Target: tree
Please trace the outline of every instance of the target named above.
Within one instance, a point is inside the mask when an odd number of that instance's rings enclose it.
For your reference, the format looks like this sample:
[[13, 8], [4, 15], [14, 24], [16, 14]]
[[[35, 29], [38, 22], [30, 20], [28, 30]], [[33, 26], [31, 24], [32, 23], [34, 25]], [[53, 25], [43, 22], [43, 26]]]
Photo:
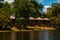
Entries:
[[60, 20], [59, 22], [60, 18], [59, 16], [60, 14], [60, 3], [53, 3], [52, 6], [52, 13], [53, 17], [55, 17], [54, 21], [55, 23], [58, 27], [59, 28], [55, 27], [58, 29], [60, 29]]
[[[16, 12], [16, 16], [17, 18], [24, 17], [25, 19], [25, 23], [26, 21], [25, 25], [26, 25], [30, 22], [26, 22], [29, 20], [29, 17], [32, 17], [30, 16], [35, 17], [39, 17], [40, 14], [39, 14], [42, 10], [43, 9], [43, 5], [42, 4], [38, 4], [38, 2], [34, 0], [15, 0], [14, 5], [14, 7], [16, 10], [15, 14]], [[39, 10], [40, 10], [40, 11], [39, 12]], [[23, 22], [23, 24], [24, 24], [24, 23]]]
[[[42, 11], [43, 7], [43, 5], [42, 4], [38, 4], [38, 2], [34, 0], [33, 1], [25, 0], [26, 1], [22, 0], [15, 0], [14, 5], [15, 3], [15, 7], [17, 11], [17, 14], [23, 17], [27, 17], [31, 16], [35, 17], [33, 16], [38, 16], [38, 14]], [[40, 10], [40, 11], [39, 12], [39, 10]]]
[[51, 18], [52, 16], [52, 10], [51, 9], [53, 8], [50, 7], [48, 8], [47, 9], [47, 13], [46, 11], [45, 15], [47, 18]]
[[58, 3], [53, 3], [52, 6], [52, 15], [54, 16], [58, 16], [56, 15], [60, 14], [60, 4]]
[[0, 5], [1, 9], [0, 7], [0, 27], [4, 28], [8, 28], [6, 27], [9, 26], [10, 19], [8, 18], [10, 18], [11, 8], [10, 3], [9, 5], [6, 1], [5, 3], [0, 3], [1, 7]]
[[[60, 18], [59, 16], [60, 14], [60, 3], [52, 3], [51, 8], [48, 9], [50, 10], [48, 10], [46, 15], [49, 16], [50, 19], [53, 20], [54, 24], [55, 24], [55, 28], [59, 29], [60, 29], [60, 20], [59, 22]], [[57, 27], [58, 25], [58, 28]]]
[[31, 16], [35, 17], [39, 17], [41, 14], [43, 7], [43, 5], [38, 3], [38, 2], [34, 0], [30, 2], [32, 3], [34, 8], [30, 10], [34, 10], [31, 12]]

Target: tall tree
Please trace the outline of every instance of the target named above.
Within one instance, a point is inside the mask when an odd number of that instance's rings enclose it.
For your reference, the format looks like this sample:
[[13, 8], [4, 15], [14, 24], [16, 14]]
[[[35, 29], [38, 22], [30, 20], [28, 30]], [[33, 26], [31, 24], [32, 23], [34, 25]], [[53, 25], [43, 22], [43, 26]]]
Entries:
[[[27, 17], [32, 16], [34, 17], [35, 16], [33, 15], [38, 16], [38, 14], [42, 11], [43, 7], [43, 5], [42, 4], [38, 4], [38, 2], [34, 0], [33, 1], [29, 0], [31, 1], [27, 0], [15, 0], [15, 4], [14, 2], [15, 6], [16, 10], [17, 10], [17, 14], [18, 14], [23, 17]], [[40, 11], [39, 12], [39, 10], [40, 10]]]
[[2, 28], [8, 27], [6, 26], [10, 24], [7, 24], [11, 21], [9, 19], [11, 11], [11, 8], [10, 3], [9, 5], [6, 1], [5, 3], [0, 3], [0, 8], [1, 6], [0, 11], [0, 26], [4, 27]]
[[52, 15], [54, 16], [58, 16], [56, 15], [60, 14], [60, 3], [53, 3], [52, 6]]
[[[29, 17], [33, 16], [31, 17], [38, 17], [40, 12], [42, 11], [43, 7], [43, 5], [42, 4], [38, 4], [38, 2], [34, 0], [15, 0], [14, 5], [15, 10], [16, 8], [16, 13], [15, 11], [17, 19], [19, 17], [24, 17], [25, 19], [25, 23], [26, 21], [25, 25], [28, 23], [30, 22], [27, 22], [29, 18]], [[40, 10], [40, 11], [39, 12], [39, 10]]]

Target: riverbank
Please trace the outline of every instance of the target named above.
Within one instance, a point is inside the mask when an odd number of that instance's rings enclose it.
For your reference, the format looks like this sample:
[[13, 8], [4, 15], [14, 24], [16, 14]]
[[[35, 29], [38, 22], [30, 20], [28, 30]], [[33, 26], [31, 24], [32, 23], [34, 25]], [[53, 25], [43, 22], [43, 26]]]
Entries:
[[55, 30], [24, 30], [12, 31], [5, 30], [5, 31], [0, 30], [0, 32], [27, 32], [38, 31], [57, 31]]
[[33, 26], [28, 26], [27, 29], [19, 29], [15, 27], [12, 27], [11, 30], [0, 30], [0, 32], [17, 32], [21, 31], [24, 32], [35, 31], [44, 31], [42, 30], [50, 31], [57, 30], [53, 27], [45, 27]]
[[39, 30], [57, 30], [53, 27], [45, 27], [47, 26], [40, 27], [36, 25], [37, 26], [29, 26], [26, 28], [30, 29]]

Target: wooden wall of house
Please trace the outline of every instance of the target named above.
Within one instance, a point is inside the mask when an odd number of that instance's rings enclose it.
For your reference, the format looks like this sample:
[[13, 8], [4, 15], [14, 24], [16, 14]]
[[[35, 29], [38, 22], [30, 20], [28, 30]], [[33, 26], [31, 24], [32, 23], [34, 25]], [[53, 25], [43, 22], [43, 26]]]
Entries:
[[30, 20], [29, 22], [29, 26], [33, 26], [37, 25], [40, 26], [49, 26], [49, 28], [52, 24], [50, 20]]

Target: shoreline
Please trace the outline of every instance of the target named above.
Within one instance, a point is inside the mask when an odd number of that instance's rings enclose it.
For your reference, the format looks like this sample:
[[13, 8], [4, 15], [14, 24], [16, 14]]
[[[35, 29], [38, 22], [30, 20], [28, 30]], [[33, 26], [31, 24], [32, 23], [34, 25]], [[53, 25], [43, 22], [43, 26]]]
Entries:
[[56, 30], [20, 30], [16, 31], [4, 30], [5, 31], [0, 30], [0, 32], [27, 32], [38, 31], [58, 31]]

